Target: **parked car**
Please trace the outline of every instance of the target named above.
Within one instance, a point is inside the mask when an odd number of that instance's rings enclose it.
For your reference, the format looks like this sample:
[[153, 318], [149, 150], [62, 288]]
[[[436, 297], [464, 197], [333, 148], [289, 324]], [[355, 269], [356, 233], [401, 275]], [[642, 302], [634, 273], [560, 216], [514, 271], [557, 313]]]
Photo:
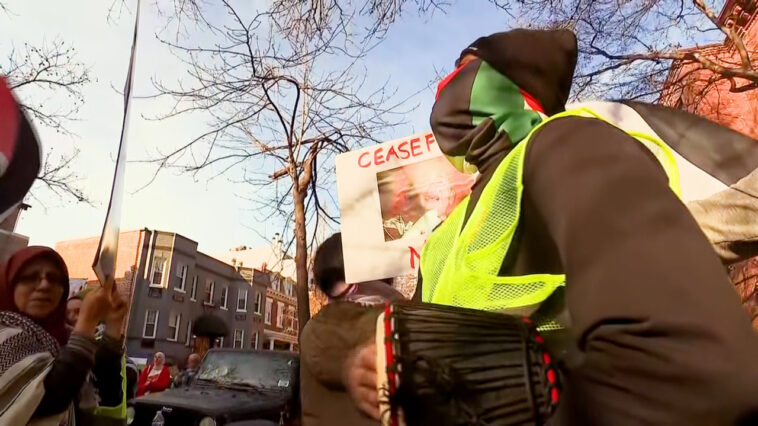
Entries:
[[288, 352], [218, 349], [213, 349], [207, 353], [202, 362], [194, 383], [189, 386], [143, 396], [134, 401], [131, 426], [236, 426], [248, 424], [263, 424], [267, 421], [276, 424], [292, 425], [297, 416], [299, 360], [296, 354]]

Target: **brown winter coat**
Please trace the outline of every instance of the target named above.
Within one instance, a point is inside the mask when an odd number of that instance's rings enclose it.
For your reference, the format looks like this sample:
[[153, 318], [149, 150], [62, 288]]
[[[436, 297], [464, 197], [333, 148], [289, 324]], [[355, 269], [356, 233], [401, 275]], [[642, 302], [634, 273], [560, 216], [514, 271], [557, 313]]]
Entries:
[[301, 336], [301, 390], [302, 422], [303, 426], [349, 426], [378, 425], [378, 422], [362, 415], [346, 392], [342, 379], [343, 368], [350, 353], [363, 344], [375, 338], [376, 320], [382, 308], [364, 307], [350, 302], [335, 302], [327, 305], [314, 317], [305, 326]]

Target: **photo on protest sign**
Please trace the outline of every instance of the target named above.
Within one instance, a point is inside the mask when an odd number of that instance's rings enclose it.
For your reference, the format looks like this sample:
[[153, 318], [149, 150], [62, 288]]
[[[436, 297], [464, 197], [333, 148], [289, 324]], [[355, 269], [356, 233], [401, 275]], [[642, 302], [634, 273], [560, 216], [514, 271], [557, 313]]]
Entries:
[[427, 230], [435, 227], [444, 220], [468, 193], [474, 176], [460, 174], [442, 155], [430, 159], [380, 172], [376, 174], [383, 225], [384, 241], [392, 241], [409, 237], [416, 237]]
[[339, 155], [336, 160], [337, 184], [342, 222], [342, 235], [346, 280], [351, 283], [396, 277], [415, 273], [423, 245], [431, 233], [469, 193], [475, 177], [459, 173], [441, 153], [431, 132], [425, 132]]

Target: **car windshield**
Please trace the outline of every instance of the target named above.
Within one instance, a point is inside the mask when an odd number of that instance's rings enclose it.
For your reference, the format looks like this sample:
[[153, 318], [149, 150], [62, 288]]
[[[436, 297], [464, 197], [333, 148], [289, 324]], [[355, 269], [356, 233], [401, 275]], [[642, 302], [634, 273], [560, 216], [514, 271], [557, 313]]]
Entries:
[[249, 386], [260, 389], [289, 390], [296, 366], [296, 360], [292, 357], [273, 353], [245, 352], [211, 351], [205, 357], [198, 373], [198, 379], [222, 385], [236, 385]]

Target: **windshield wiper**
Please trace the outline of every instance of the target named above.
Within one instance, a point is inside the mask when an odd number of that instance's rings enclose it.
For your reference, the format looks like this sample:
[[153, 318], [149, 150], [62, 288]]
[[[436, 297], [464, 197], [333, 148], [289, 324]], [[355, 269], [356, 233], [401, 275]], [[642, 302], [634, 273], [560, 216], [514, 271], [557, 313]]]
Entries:
[[217, 385], [223, 388], [234, 390], [252, 390], [258, 393], [263, 393], [262, 389], [254, 385], [245, 383], [226, 383], [218, 382]]
[[219, 384], [220, 383], [216, 380], [204, 378], [196, 378], [193, 382], [193, 384], [199, 385], [214, 386]]

